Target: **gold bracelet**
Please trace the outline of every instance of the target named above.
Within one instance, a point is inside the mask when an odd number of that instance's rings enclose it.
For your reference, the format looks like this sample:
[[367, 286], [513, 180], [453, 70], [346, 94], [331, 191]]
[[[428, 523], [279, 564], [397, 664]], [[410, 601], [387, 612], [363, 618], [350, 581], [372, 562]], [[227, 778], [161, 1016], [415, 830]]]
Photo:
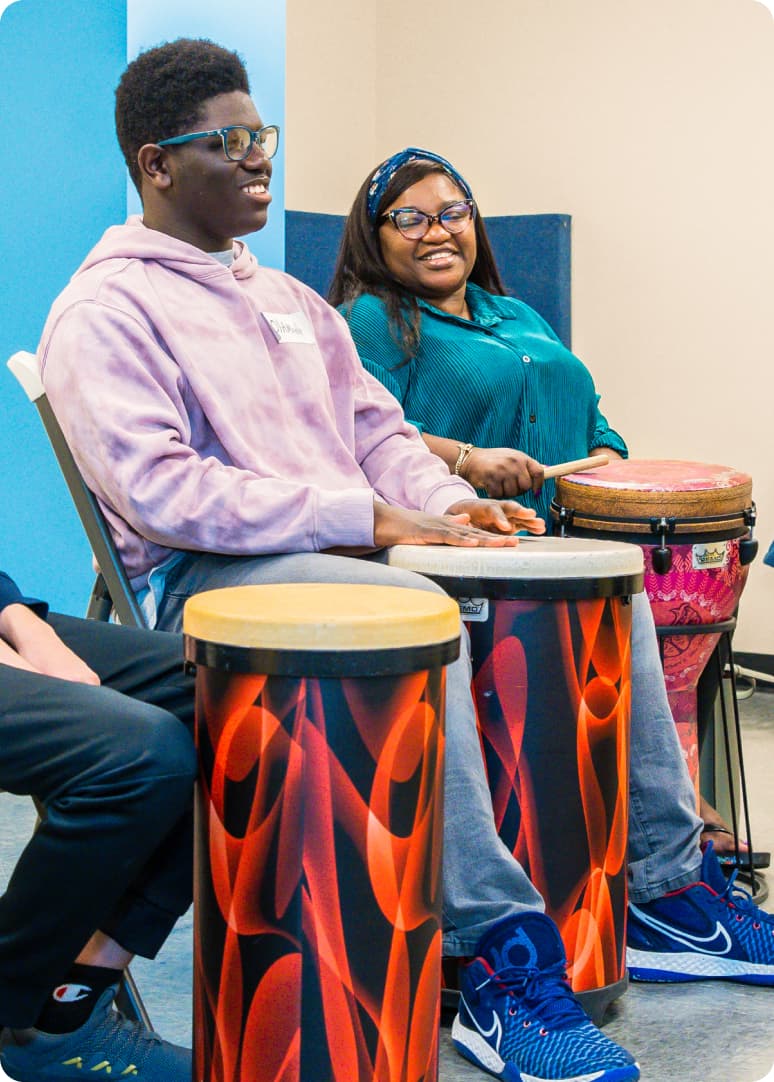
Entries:
[[472, 452], [474, 445], [470, 443], [465, 444], [459, 444], [459, 452], [453, 471], [455, 475], [461, 476], [461, 469]]

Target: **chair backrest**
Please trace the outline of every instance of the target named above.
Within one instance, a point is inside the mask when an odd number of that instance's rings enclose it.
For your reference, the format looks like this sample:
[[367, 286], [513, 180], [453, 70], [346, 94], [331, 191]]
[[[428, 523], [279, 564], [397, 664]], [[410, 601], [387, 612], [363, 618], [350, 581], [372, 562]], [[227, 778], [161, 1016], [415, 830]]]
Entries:
[[40, 376], [37, 359], [33, 353], [21, 351], [12, 355], [7, 364], [38, 412], [64, 478], [100, 571], [88, 605], [87, 617], [108, 619], [112, 609], [122, 625], [146, 627], [146, 621], [125, 572], [107, 523], [95, 496], [87, 486], [78, 468], [47, 398]]

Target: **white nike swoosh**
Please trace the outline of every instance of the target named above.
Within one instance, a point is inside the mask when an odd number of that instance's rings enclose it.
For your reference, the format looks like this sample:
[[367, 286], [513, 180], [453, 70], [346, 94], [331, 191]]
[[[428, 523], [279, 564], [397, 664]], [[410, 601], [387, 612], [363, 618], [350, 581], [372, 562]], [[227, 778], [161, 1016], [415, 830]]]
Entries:
[[716, 922], [714, 931], [708, 936], [697, 936], [660, 921], [656, 918], [644, 912], [631, 902], [630, 907], [632, 911], [642, 923], [658, 931], [681, 944], [698, 950], [702, 953], [721, 956], [728, 953], [731, 948], [731, 938], [720, 922]]
[[461, 992], [460, 997], [464, 1004], [474, 1024], [482, 1036], [487, 1039], [492, 1038], [496, 1033], [497, 1035], [493, 1045], [499, 1054], [499, 1047], [502, 1035], [502, 1025], [496, 1012], [492, 1010], [492, 1016], [493, 1020], [492, 1025], [488, 1030], [485, 1030], [476, 1018], [475, 1014], [465, 1000]]

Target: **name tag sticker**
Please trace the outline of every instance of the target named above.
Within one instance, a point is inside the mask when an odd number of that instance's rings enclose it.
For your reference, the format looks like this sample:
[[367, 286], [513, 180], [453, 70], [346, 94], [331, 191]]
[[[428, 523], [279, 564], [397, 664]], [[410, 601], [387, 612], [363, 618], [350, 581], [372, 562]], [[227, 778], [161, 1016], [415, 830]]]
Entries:
[[461, 597], [457, 599], [463, 620], [473, 622], [487, 622], [489, 614], [489, 603], [487, 598], [463, 598]]
[[696, 544], [692, 545], [692, 567], [695, 570], [726, 567], [728, 561], [727, 543], [723, 542]]
[[279, 313], [263, 312], [262, 314], [269, 326], [277, 342], [281, 344], [286, 343], [315, 344], [315, 338], [312, 328], [305, 314], [300, 311], [288, 313]]

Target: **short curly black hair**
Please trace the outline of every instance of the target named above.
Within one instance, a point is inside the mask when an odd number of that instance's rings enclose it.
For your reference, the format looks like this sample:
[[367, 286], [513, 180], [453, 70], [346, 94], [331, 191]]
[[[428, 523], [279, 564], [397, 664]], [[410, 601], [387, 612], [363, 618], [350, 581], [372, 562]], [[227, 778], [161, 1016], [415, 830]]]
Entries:
[[117, 87], [115, 116], [117, 137], [133, 182], [140, 192], [141, 177], [137, 159], [138, 151], [143, 145], [183, 133], [197, 122], [204, 102], [220, 94], [235, 91], [250, 93], [248, 77], [243, 61], [238, 55], [206, 39], [189, 39], [181, 38], [150, 49], [138, 55], [126, 68]]

